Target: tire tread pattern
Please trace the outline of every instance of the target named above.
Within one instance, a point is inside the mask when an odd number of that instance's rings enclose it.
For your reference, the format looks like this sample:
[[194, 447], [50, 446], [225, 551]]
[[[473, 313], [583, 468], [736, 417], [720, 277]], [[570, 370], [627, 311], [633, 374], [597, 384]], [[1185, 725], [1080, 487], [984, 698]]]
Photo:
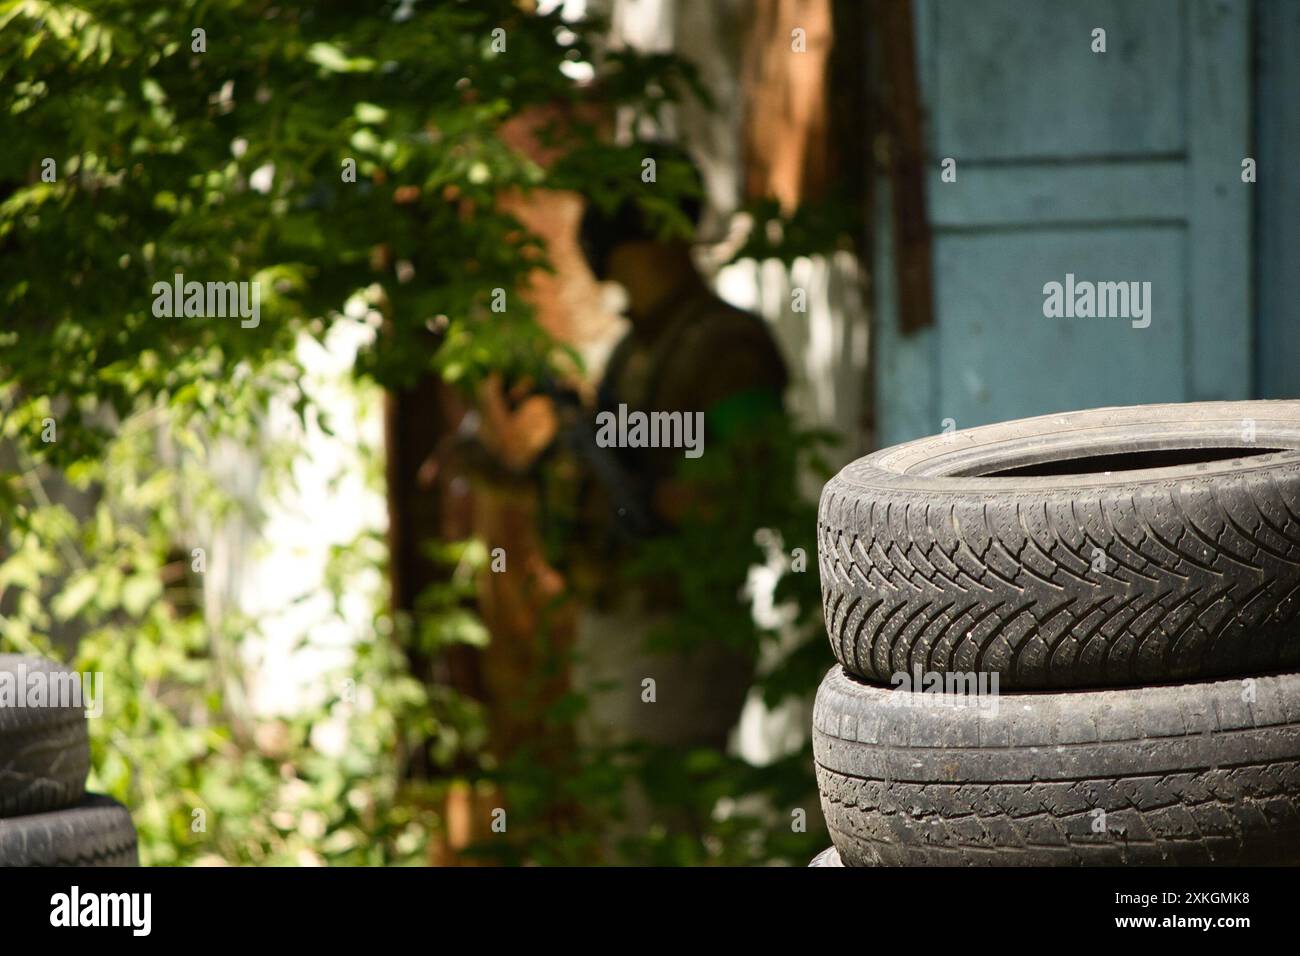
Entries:
[[78, 867], [137, 866], [137, 835], [129, 814], [121, 804], [105, 796], [90, 794], [79, 805], [70, 809], [0, 820], [0, 867]]
[[819, 505], [818, 550], [829, 645], [842, 665], [862, 677], [887, 683], [899, 672], [997, 672], [1003, 688], [1037, 689], [1118, 686], [1276, 672], [1300, 667], [1300, 476], [1292, 469], [1265, 469], [1211, 479], [1002, 495], [969, 493], [929, 494], [892, 487], [888, 472], [859, 467], [849, 479], [842, 473], [826, 485]]
[[[0, 819], [68, 808], [77, 805], [82, 799], [90, 763], [89, 740], [84, 712], [76, 706], [0, 706]], [[0, 671], [28, 675], [35, 669], [52, 674], [64, 670], [58, 665], [43, 659], [0, 654]]]
[[1293, 864], [1300, 862], [1300, 674], [1254, 681], [1255, 701], [1242, 702], [1242, 682], [1229, 681], [1124, 690], [1002, 696], [997, 717], [970, 710], [926, 710], [901, 706], [908, 692], [861, 685], [836, 668], [822, 684], [814, 709], [813, 744], [823, 813], [844, 865], [1156, 865]]

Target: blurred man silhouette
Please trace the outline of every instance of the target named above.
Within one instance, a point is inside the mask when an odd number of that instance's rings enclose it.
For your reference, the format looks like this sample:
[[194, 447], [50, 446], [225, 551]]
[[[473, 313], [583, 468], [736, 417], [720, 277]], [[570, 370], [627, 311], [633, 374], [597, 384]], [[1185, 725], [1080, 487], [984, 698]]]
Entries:
[[[584, 409], [583, 443], [591, 492], [580, 504], [588, 514], [598, 513], [595, 532], [582, 536], [565, 570], [580, 600], [574, 672], [575, 685], [586, 690], [608, 684], [610, 691], [592, 694], [590, 711], [580, 730], [587, 739], [620, 744], [634, 740], [667, 745], [724, 747], [752, 682], [754, 658], [720, 636], [715, 645], [691, 648], [689, 652], [647, 652], [645, 637], [671, 620], [680, 598], [671, 587], [629, 586], [620, 569], [640, 538], [671, 538], [697, 507], [707, 507], [699, 487], [683, 474], [684, 449], [639, 447], [593, 448], [591, 422], [601, 411], [704, 413], [703, 458], [724, 453], [728, 443], [763, 432], [766, 422], [784, 422], [785, 365], [764, 321], [726, 303], [711, 290], [696, 267], [688, 237], [667, 238], [641, 204], [630, 199], [611, 211], [589, 201], [580, 229], [580, 246], [595, 278], [622, 287], [630, 329], [611, 354], [596, 393], [596, 408]], [[497, 384], [482, 396], [485, 436], [529, 433], [511, 454], [514, 467], [528, 464], [564, 430], [555, 403], [533, 397], [512, 408]], [[660, 163], [688, 164], [696, 189], [677, 203], [685, 219], [697, 227], [701, 208], [699, 173], [682, 149], [668, 144], [645, 144], [644, 152]], [[644, 678], [655, 679], [657, 703], [650, 707], [642, 697]], [[757, 529], [733, 529], [748, 537]]]

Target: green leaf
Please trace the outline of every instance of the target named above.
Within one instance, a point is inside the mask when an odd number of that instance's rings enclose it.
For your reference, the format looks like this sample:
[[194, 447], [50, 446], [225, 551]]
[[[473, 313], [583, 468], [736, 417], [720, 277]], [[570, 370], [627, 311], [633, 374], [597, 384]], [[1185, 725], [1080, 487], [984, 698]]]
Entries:
[[80, 572], [72, 577], [65, 588], [52, 602], [51, 609], [57, 620], [66, 622], [81, 612], [97, 593], [98, 583], [96, 577], [89, 572]]
[[156, 574], [136, 574], [127, 578], [122, 590], [122, 604], [127, 613], [135, 617], [143, 615], [151, 604], [158, 598], [162, 590], [161, 583]]

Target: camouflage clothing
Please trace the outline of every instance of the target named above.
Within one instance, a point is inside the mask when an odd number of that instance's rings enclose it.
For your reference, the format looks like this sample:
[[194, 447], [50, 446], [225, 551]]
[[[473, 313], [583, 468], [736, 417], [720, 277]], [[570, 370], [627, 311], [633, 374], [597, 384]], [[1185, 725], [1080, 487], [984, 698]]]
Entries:
[[[614, 349], [598, 394], [599, 410], [615, 411], [621, 402], [631, 410], [705, 412], [705, 449], [712, 441], [726, 441], [740, 423], [757, 416], [781, 411], [781, 397], [788, 381], [785, 366], [764, 321], [725, 303], [702, 284], [698, 284], [658, 313], [639, 322]], [[650, 484], [673, 477], [683, 457], [680, 449], [628, 449], [619, 451], [628, 471]]]

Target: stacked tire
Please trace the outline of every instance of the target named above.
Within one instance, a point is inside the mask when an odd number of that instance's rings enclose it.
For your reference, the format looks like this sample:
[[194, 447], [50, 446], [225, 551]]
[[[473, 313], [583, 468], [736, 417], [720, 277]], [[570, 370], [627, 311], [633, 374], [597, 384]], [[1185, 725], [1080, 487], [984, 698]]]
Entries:
[[[69, 674], [56, 664], [37, 658], [0, 654], [0, 866], [136, 866], [137, 846], [135, 830], [127, 810], [111, 798], [84, 792], [90, 760], [86, 718], [79, 703], [68, 700], [66, 694], [50, 693], [48, 688], [67, 687]], [[47, 689], [36, 694], [35, 687]]]
[[1300, 855], [1300, 402], [1223, 402], [1103, 409], [985, 426], [895, 446], [851, 463], [825, 486], [819, 507], [818, 550], [827, 630], [837, 663], [818, 689], [812, 741], [823, 810], [841, 865], [1294, 864]]

